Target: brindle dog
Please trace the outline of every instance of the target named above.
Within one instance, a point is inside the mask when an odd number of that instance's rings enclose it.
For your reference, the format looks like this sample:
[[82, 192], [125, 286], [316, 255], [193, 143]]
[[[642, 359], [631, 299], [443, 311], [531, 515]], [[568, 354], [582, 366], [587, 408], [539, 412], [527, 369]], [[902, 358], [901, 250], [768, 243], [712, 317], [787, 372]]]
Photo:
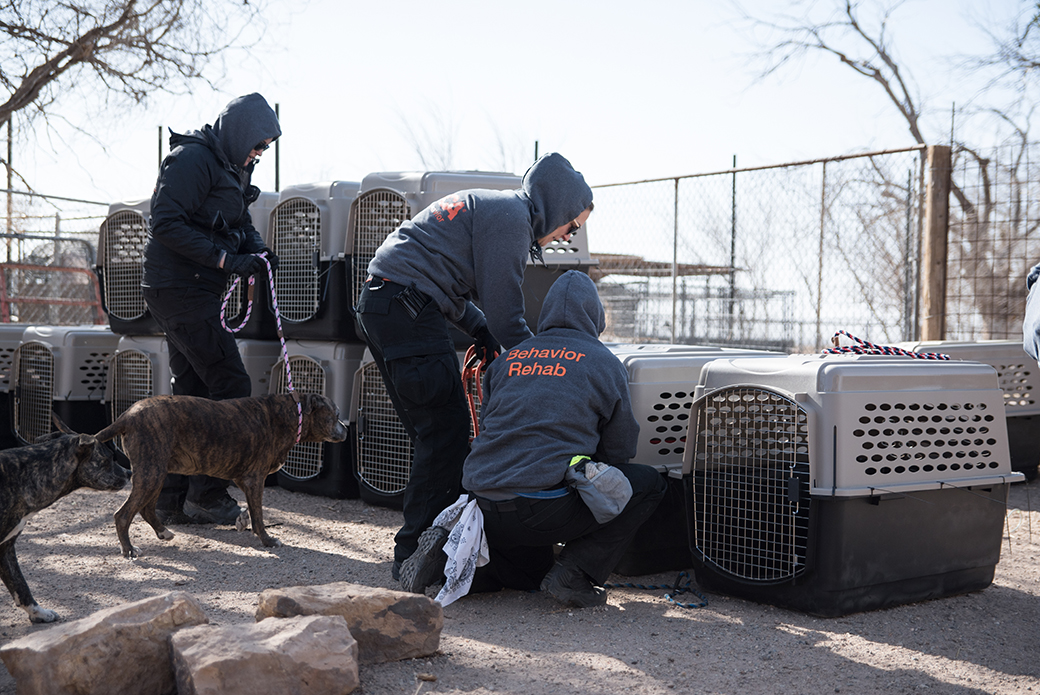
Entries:
[[0, 563], [0, 576], [19, 607], [24, 609], [33, 623], [49, 623], [60, 619], [57, 613], [39, 606], [33, 597], [20, 568], [15, 551], [15, 543], [30, 517], [76, 489], [85, 487], [100, 490], [112, 491], [122, 489], [129, 478], [129, 472], [117, 463], [112, 448], [99, 443], [94, 436], [74, 433], [53, 416], [59, 431], [42, 437], [38, 443], [0, 451]]
[[[202, 474], [233, 481], [244, 493], [253, 530], [266, 547], [280, 546], [280, 542], [267, 534], [262, 518], [262, 497], [266, 477], [281, 468], [296, 440], [298, 421], [297, 403], [294, 394], [280, 394], [218, 401], [189, 396], [154, 396], [137, 402], [95, 436], [102, 442], [122, 435], [122, 448], [129, 458], [133, 472], [131, 493], [113, 517], [123, 556], [132, 559], [138, 557], [138, 551], [130, 542], [128, 528], [138, 512], [152, 528], [160, 540], [171, 540], [174, 535], [157, 517], [155, 509], [166, 475], [170, 473], [190, 475]], [[298, 394], [303, 416], [301, 442], [341, 442], [347, 437], [347, 430], [333, 401], [322, 395]]]

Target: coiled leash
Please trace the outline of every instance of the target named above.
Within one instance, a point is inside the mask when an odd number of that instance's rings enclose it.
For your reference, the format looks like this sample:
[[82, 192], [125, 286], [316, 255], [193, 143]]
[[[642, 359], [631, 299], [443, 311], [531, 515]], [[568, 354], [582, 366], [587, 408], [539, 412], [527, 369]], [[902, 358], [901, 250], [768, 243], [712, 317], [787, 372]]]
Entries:
[[[679, 607], [691, 609], [707, 607], [708, 602], [705, 596], [691, 587], [692, 579], [687, 571], [681, 571], [672, 586], [662, 585], [646, 585], [631, 583], [612, 583], [604, 584], [604, 588], [631, 588], [647, 590], [670, 590], [671, 593], [665, 593], [664, 598]], [[692, 593], [701, 600], [697, 603], [686, 603], [678, 601], [675, 597], [685, 593]], [[685, 585], [681, 582], [686, 577]]]
[[[298, 444], [302, 436], [302, 404], [299, 397], [293, 386], [288, 354], [279, 312], [274, 281], [274, 271], [264, 251], [253, 255], [262, 259], [266, 266], [273, 309], [276, 321], [277, 332], [281, 345], [282, 356], [286, 371], [287, 379], [287, 392], [292, 396], [297, 408], [298, 416], [298, 428], [294, 444]], [[247, 306], [245, 318], [237, 328], [230, 328], [227, 324], [225, 318], [225, 312], [231, 296], [242, 277], [236, 276], [225, 296], [221, 307], [220, 316], [221, 323], [225, 330], [234, 334], [241, 330], [248, 322], [251, 312], [254, 293], [255, 275], [250, 275], [248, 279]]]
[[[822, 354], [865, 354], [902, 356], [919, 359], [934, 360], [950, 360], [949, 355], [938, 353], [920, 353], [906, 350], [898, 347], [877, 345], [863, 340], [850, 334], [844, 330], [839, 330], [831, 337], [831, 342], [835, 347], [822, 350]], [[855, 345], [840, 346], [839, 339], [843, 335], [854, 341]]]
[[[483, 384], [481, 376], [487, 368], [487, 363], [485, 359], [477, 360], [475, 345], [470, 345], [467, 349], [463, 362], [462, 379], [471, 419], [473, 436], [479, 434], [479, 418], [477, 408], [483, 401]], [[471, 379], [475, 384], [475, 389], [470, 388]], [[474, 389], [476, 393], [476, 400], [474, 396]]]

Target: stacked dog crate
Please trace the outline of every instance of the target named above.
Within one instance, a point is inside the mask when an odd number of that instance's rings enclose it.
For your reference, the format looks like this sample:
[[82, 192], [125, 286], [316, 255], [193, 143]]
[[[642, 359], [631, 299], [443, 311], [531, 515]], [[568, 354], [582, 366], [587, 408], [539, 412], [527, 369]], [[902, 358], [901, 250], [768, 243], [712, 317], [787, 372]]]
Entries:
[[104, 427], [106, 422], [104, 407], [109, 359], [116, 351], [119, 337], [106, 326], [88, 325], [84, 326], [29, 326], [23, 328], [20, 345], [14, 350], [11, 371], [10, 385], [13, 432], [22, 443], [32, 443], [40, 436], [53, 431], [51, 412], [56, 413], [70, 427], [78, 432], [93, 433]]
[[148, 218], [150, 210], [150, 199], [117, 203], [110, 204], [107, 217], [100, 226], [96, 271], [98, 275], [102, 296], [102, 304], [114, 333], [129, 335], [159, 335], [161, 331], [148, 311], [141, 289], [144, 253], [148, 240]]
[[12, 416], [12, 405], [11, 401], [13, 396], [10, 392], [14, 355], [21, 343], [26, 326], [20, 324], [0, 323], [0, 395], [0, 440], [0, 448], [9, 448], [17, 446], [21, 443], [15, 434]]
[[[228, 291], [233, 285], [235, 290], [229, 294], [225, 314], [225, 320], [228, 326], [234, 329], [238, 339], [273, 340], [277, 338], [277, 327], [272, 307], [270, 281], [265, 272], [254, 276], [253, 294], [253, 305], [249, 306], [249, 286], [246, 280], [240, 280], [235, 286], [236, 275], [230, 275], [228, 282]], [[278, 193], [262, 191], [258, 198], [249, 207], [250, 217], [253, 225], [267, 246], [271, 247], [271, 221], [280, 197]]]
[[935, 352], [947, 354], [953, 359], [975, 361], [991, 365], [996, 370], [1000, 386], [1003, 392], [1012, 470], [1021, 471], [1028, 480], [1036, 479], [1040, 462], [1040, 369], [1035, 361], [1024, 351], [1021, 341], [994, 340], [973, 342], [961, 341], [930, 341], [906, 343], [900, 347], [917, 352]]
[[[351, 390], [365, 351], [364, 345], [356, 343], [327, 341], [289, 340], [285, 344], [288, 355], [288, 374], [284, 357], [273, 365], [270, 386], [270, 393], [289, 393], [290, 374], [292, 387], [297, 392], [325, 395], [339, 407], [341, 419], [349, 421]], [[298, 443], [291, 450], [282, 469], [277, 472], [278, 485], [289, 490], [336, 498], [357, 498], [358, 484], [353, 472], [353, 444], [349, 437], [346, 442]]]
[[999, 554], [1009, 485], [1023, 478], [1010, 468], [1003, 395], [991, 365], [867, 355], [799, 355], [781, 359], [718, 359], [704, 366], [693, 405], [683, 470], [688, 496], [688, 520], [697, 581], [704, 588], [827, 617], [982, 589], [991, 583]]
[[346, 295], [350, 261], [345, 250], [351, 245], [348, 223], [351, 206], [361, 185], [355, 182], [334, 181], [291, 186], [282, 191], [271, 216], [270, 248], [279, 256], [279, 268], [276, 274], [276, 290], [283, 331], [286, 337], [296, 339], [338, 341], [356, 339], [351, 310], [353, 304]]
[[[359, 496], [371, 504], [401, 509], [404, 489], [409, 479], [414, 450], [411, 439], [397, 415], [376, 363], [366, 347], [358, 369], [354, 376], [350, 410], [354, 416], [353, 427], [355, 435], [356, 461], [355, 471], [359, 484]], [[465, 349], [457, 352], [461, 371], [465, 367]]]
[[690, 409], [702, 368], [712, 360], [742, 356], [783, 357], [781, 353], [702, 346], [661, 344], [607, 344], [627, 370], [632, 408], [641, 429], [636, 453], [631, 462], [655, 467], [665, 478], [668, 486], [666, 495], [652, 516], [642, 525], [615, 569], [620, 575], [641, 575], [692, 567], [682, 475], [683, 456], [686, 448]]
[[110, 361], [108, 369], [107, 398], [109, 422], [113, 421], [133, 404], [140, 400], [151, 396], [172, 394], [172, 375], [170, 369], [167, 341], [164, 336], [134, 336], [126, 335], [119, 338], [116, 350]]
[[[362, 180], [360, 191], [351, 208], [350, 224], [351, 230], [349, 253], [351, 264], [348, 288], [352, 306], [356, 306], [367, 275], [367, 266], [384, 240], [403, 222], [446, 195], [468, 189], [510, 190], [520, 187], [521, 179], [510, 173], [468, 172], [385, 172], [369, 174]], [[375, 364], [367, 354], [354, 375], [350, 409], [356, 444], [355, 473], [359, 483], [359, 495], [368, 502], [399, 508], [404, 487], [409, 477], [413, 450], [410, 440], [396, 414]], [[469, 339], [456, 330], [452, 332], [459, 347], [468, 346]]]

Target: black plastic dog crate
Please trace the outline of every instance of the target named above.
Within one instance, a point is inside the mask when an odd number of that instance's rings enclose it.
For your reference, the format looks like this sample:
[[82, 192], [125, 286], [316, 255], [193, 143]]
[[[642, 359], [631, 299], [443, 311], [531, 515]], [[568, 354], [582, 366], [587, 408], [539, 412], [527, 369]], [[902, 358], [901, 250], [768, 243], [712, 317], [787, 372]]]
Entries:
[[1024, 478], [1010, 469], [1002, 392], [990, 365], [862, 355], [803, 355], [777, 359], [716, 360], [704, 367], [691, 413], [691, 432], [683, 469], [691, 543], [697, 580], [702, 588], [823, 616], [835, 616], [979, 590], [991, 584], [999, 554], [1009, 485]]
[[[346, 419], [350, 412], [349, 406], [354, 377], [360, 365], [365, 347], [354, 343], [321, 341], [287, 340], [288, 361], [293, 389], [299, 392], [325, 395], [335, 402], [340, 412], [341, 419]], [[358, 485], [353, 472], [353, 442], [349, 436], [345, 442], [303, 442], [296, 444], [290, 452], [283, 467], [277, 473], [278, 485], [288, 490], [333, 498], [358, 498]], [[271, 376], [271, 393], [288, 393], [289, 377], [286, 371], [284, 359], [279, 359], [273, 366]]]

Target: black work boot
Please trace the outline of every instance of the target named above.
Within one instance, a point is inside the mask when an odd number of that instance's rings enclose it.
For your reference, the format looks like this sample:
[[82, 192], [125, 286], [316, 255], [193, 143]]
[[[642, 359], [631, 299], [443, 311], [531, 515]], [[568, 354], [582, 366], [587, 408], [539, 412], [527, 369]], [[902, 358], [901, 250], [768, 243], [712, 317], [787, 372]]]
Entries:
[[540, 588], [558, 601], [566, 605], [581, 608], [598, 606], [606, 604], [607, 597], [605, 589], [594, 585], [584, 571], [565, 556], [558, 559], [554, 565], [542, 580]]
[[212, 502], [204, 503], [196, 503], [186, 499], [184, 505], [184, 512], [199, 524], [209, 524], [234, 525], [242, 512], [236, 500], [225, 492], [224, 496]]
[[420, 594], [425, 593], [426, 588], [436, 583], [443, 577], [447, 556], [442, 552], [450, 531], [446, 527], [432, 526], [422, 533], [418, 540], [418, 548], [409, 558], [402, 563], [400, 571], [400, 582], [403, 590]]

